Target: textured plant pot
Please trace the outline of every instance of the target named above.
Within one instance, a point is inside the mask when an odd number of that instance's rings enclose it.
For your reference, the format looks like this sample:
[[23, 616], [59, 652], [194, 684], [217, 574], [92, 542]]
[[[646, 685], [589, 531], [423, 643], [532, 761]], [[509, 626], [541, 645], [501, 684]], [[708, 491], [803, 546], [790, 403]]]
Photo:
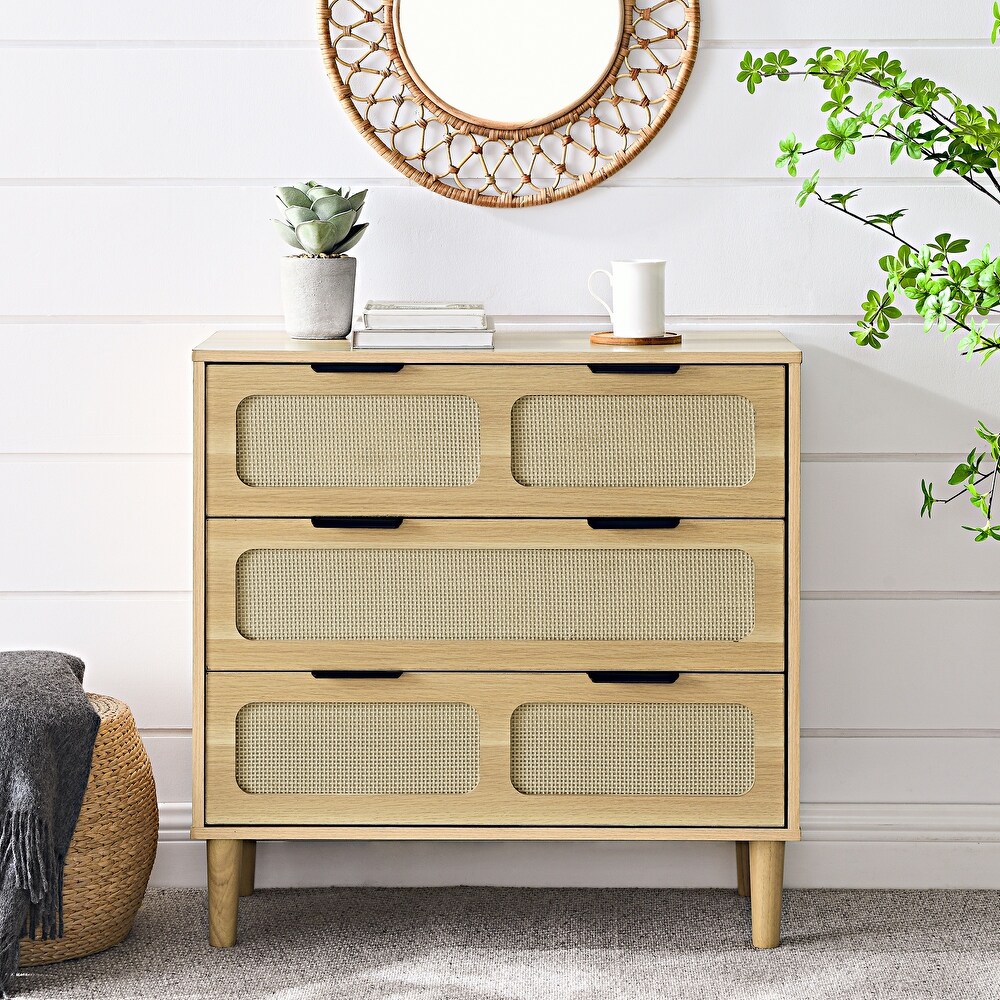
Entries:
[[356, 268], [356, 259], [346, 256], [329, 258], [301, 256], [286, 256], [281, 259], [281, 280], [286, 329], [291, 338], [313, 340], [346, 338], [352, 327]]

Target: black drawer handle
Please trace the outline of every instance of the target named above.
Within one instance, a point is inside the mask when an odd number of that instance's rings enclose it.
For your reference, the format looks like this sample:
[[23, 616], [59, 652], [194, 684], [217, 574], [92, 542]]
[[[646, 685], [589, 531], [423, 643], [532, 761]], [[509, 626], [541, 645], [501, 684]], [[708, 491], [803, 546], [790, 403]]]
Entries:
[[593, 517], [587, 519], [588, 526], [596, 530], [668, 530], [677, 528], [681, 522], [679, 517], [652, 517], [648, 518], [608, 517]]
[[404, 364], [387, 362], [361, 362], [357, 363], [343, 362], [333, 362], [329, 363], [319, 363], [311, 365], [312, 370], [317, 373], [396, 373], [404, 369]]
[[390, 530], [399, 528], [405, 520], [401, 517], [336, 517], [316, 516], [311, 518], [311, 523], [314, 528], [327, 529], [377, 529]]
[[402, 675], [403, 671], [389, 671], [367, 670], [352, 671], [346, 670], [333, 670], [329, 671], [312, 671], [311, 676], [316, 679], [325, 680], [343, 680], [364, 679], [368, 680], [385, 679], [399, 679]]
[[603, 671], [599, 672], [588, 672], [589, 679], [594, 683], [639, 684], [672, 684], [677, 682], [680, 676], [679, 672], [647, 671]]
[[669, 375], [676, 374], [680, 368], [680, 364], [660, 364], [656, 363], [640, 364], [616, 363], [589, 363], [588, 368], [595, 374], [658, 374]]

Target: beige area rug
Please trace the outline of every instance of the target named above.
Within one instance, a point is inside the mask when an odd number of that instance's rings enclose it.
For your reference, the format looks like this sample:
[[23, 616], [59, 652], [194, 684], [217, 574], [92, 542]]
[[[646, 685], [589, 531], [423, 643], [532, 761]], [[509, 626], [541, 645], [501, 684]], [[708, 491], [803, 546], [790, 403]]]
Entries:
[[588, 890], [437, 888], [433, 889], [349, 889], [261, 891], [241, 904], [240, 943], [233, 951], [215, 951], [206, 944], [205, 893], [192, 890], [151, 890], [130, 939], [118, 948], [88, 959], [25, 971], [17, 979], [18, 996], [34, 1000], [148, 998], [277, 998], [281, 1000], [544, 1000], [654, 1000], [659, 997], [692, 1000], [994, 1000], [1000, 999], [1000, 892], [788, 891], [785, 898], [783, 948], [758, 953], [749, 946], [749, 906], [729, 890]]

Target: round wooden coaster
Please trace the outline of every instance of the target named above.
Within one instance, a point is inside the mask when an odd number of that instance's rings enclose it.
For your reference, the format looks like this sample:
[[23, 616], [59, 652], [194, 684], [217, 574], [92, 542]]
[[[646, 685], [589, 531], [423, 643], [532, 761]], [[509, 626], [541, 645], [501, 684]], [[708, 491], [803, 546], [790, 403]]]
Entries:
[[590, 342], [595, 345], [616, 346], [674, 346], [683, 343], [681, 334], [665, 333], [661, 336], [633, 338], [616, 336], [611, 333], [595, 333], [590, 336]]

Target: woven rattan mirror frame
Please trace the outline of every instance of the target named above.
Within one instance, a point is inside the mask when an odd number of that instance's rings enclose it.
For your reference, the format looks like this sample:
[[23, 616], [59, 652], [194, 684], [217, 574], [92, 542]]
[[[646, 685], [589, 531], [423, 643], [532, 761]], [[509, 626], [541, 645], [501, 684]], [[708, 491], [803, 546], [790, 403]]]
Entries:
[[328, 74], [338, 97], [356, 128], [386, 160], [408, 177], [435, 192], [466, 203], [499, 207], [521, 207], [548, 203], [578, 194], [596, 185], [631, 161], [650, 141], [671, 115], [685, 88], [697, 54], [699, 34], [699, 0], [623, 0], [625, 29], [620, 50], [605, 78], [571, 110], [554, 119], [518, 128], [496, 128], [441, 106], [414, 81], [396, 44], [393, 28], [393, 5], [399, 0], [318, 0], [319, 34]]

